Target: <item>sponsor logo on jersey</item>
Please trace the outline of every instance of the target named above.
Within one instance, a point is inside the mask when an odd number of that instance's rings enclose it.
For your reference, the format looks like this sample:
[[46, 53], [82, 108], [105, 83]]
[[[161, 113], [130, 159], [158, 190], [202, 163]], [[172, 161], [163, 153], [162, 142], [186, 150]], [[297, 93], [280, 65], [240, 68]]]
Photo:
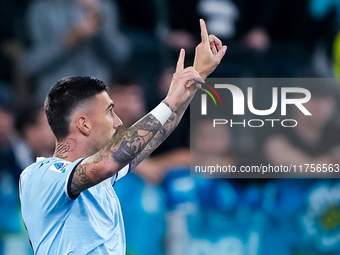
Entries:
[[49, 169], [56, 172], [60, 173], [64, 173], [66, 170], [66, 166], [70, 163], [68, 162], [63, 161], [60, 161], [53, 163], [50, 167]]

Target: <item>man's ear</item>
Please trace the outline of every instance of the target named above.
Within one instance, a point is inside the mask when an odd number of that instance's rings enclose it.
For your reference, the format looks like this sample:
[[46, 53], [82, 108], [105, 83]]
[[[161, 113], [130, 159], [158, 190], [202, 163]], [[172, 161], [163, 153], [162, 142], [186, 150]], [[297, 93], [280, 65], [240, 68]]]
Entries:
[[77, 117], [76, 121], [76, 125], [80, 132], [86, 136], [89, 136], [90, 134], [91, 127], [91, 123], [89, 122], [89, 118], [83, 115], [81, 115]]

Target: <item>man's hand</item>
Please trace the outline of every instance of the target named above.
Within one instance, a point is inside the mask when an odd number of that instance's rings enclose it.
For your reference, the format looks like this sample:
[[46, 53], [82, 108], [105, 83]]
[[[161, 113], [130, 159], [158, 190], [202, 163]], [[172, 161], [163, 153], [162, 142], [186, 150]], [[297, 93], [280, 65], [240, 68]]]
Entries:
[[173, 77], [167, 96], [164, 101], [173, 110], [171, 111], [175, 111], [179, 105], [187, 100], [190, 95], [190, 89], [189, 82], [193, 80], [193, 81], [204, 82], [196, 70], [192, 66], [184, 69], [184, 63], [185, 53], [184, 49], [181, 49], [179, 57], [176, 68], [176, 72], [174, 73]]
[[184, 69], [184, 63], [185, 51], [182, 49], [178, 60], [175, 74], [174, 74], [168, 94], [166, 98], [163, 102], [167, 104], [173, 110], [172, 114], [162, 127], [162, 128], [136, 157], [136, 158], [132, 160], [130, 165], [132, 169], [137, 166], [140, 162], [151, 154], [171, 133], [175, 129], [195, 94], [197, 90], [195, 81], [200, 83], [204, 82], [201, 77], [206, 78], [217, 66], [224, 55], [226, 50], [226, 46], [223, 46], [220, 40], [214, 36], [208, 36], [204, 21], [201, 19], [201, 28], [202, 42], [197, 46], [194, 67], [189, 67]]
[[223, 45], [221, 41], [217, 37], [213, 35], [208, 35], [206, 25], [203, 19], [200, 19], [201, 36], [202, 40], [200, 44], [196, 48], [195, 58], [194, 63], [194, 68], [204, 80], [208, 75], [212, 73], [219, 64], [225, 53], [227, 49], [227, 46]]

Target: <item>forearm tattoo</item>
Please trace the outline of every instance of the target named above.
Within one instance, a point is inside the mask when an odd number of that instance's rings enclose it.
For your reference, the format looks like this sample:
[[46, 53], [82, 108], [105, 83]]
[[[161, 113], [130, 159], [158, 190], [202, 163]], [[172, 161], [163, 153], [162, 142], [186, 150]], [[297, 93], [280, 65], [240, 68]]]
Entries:
[[175, 110], [175, 109], [170, 106], [165, 100], [161, 101], [172, 110], [173, 113]]
[[[179, 122], [183, 116], [184, 113], [191, 101], [195, 93], [193, 93], [187, 100], [178, 106], [178, 107], [172, 114], [167, 121], [166, 121], [161, 129], [147, 145], [143, 151], [141, 152], [132, 160], [130, 168], [132, 169], [136, 167], [140, 162], [146, 158], [165, 140], [172, 132], [177, 126]], [[169, 108], [169, 106], [164, 100], [163, 103], [165, 103]]]
[[111, 156], [117, 164], [118, 163], [122, 167], [129, 163], [142, 151], [155, 135], [162, 127], [160, 121], [153, 116], [154, 115], [149, 114], [128, 130], [121, 136], [117, 139], [113, 139], [110, 145]]
[[[91, 178], [100, 179], [100, 174], [96, 167], [97, 164], [110, 155], [114, 161], [119, 164], [120, 169], [129, 163], [131, 164], [130, 168], [132, 169], [138, 165], [141, 161], [147, 157], [168, 137], [178, 124], [189, 104], [193, 96], [193, 94], [188, 100], [178, 106], [163, 126], [160, 121], [150, 114], [147, 115], [123, 133], [114, 135], [110, 143], [107, 144], [104, 148], [94, 155], [93, 161], [94, 165], [89, 169], [81, 165], [78, 166], [74, 173], [71, 185], [71, 191], [72, 195], [77, 195], [82, 191], [98, 183], [98, 181], [91, 180]], [[72, 147], [60, 147], [60, 152], [67, 151]]]

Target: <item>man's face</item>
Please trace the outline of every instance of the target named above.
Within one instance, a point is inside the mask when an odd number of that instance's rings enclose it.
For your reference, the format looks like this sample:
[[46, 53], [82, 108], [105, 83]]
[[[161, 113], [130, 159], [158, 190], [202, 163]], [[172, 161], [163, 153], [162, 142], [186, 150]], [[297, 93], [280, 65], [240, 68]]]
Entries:
[[114, 106], [113, 102], [105, 91], [95, 96], [95, 103], [91, 105], [90, 114], [91, 121], [90, 140], [90, 146], [97, 152], [102, 148], [110, 141], [117, 130], [122, 124], [122, 122], [118, 116], [117, 116], [113, 110]]

